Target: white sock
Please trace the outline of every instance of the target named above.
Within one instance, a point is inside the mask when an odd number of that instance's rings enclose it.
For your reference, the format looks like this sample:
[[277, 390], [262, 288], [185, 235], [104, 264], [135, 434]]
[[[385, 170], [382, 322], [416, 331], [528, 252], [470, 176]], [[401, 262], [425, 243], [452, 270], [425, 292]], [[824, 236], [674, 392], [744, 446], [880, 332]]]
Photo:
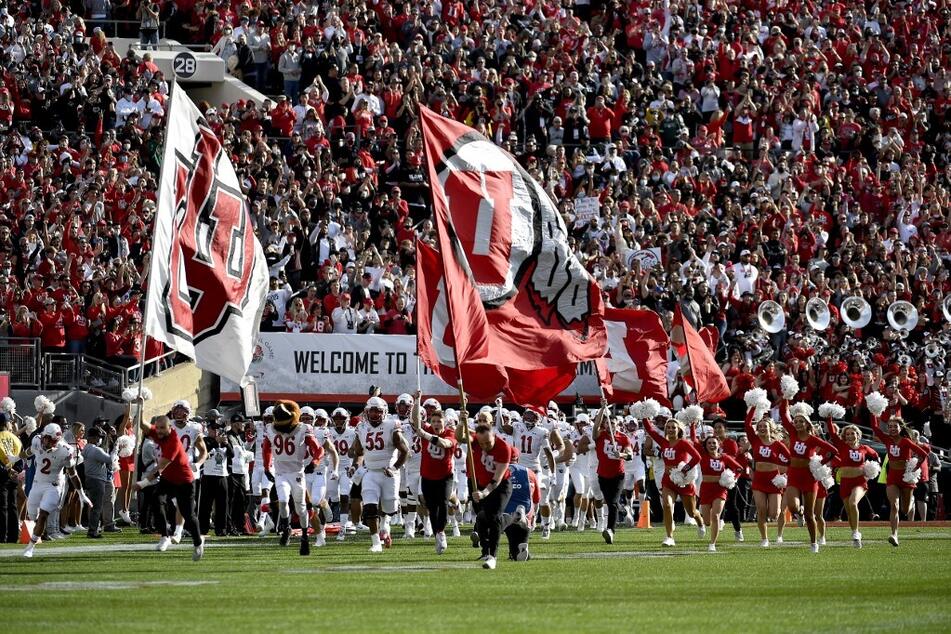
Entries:
[[326, 536], [326, 528], [323, 526], [321, 526], [319, 533], [320, 537], [325, 538]]
[[415, 532], [416, 528], [416, 520], [417, 514], [414, 510], [406, 513], [405, 518], [405, 524], [404, 528], [411, 532]]
[[430, 517], [427, 515], [423, 521], [423, 528], [424, 534], [428, 535], [432, 535], [432, 529]]
[[383, 526], [382, 530], [386, 533], [390, 533], [391, 521], [391, 516], [387, 515], [384, 515], [383, 520]]
[[340, 521], [339, 521], [341, 528], [345, 527], [347, 524], [349, 520], [349, 514], [347, 513], [340, 513]]
[[181, 523], [176, 525], [174, 532], [176, 535], [180, 535], [183, 533], [184, 529], [184, 522]]
[[380, 545], [381, 541], [379, 535], [375, 533], [371, 534], [371, 545], [376, 546]]

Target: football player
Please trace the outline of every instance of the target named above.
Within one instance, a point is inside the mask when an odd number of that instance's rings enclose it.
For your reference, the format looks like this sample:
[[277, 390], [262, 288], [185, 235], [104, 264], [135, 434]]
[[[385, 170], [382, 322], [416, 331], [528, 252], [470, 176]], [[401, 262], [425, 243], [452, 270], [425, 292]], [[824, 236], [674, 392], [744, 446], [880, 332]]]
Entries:
[[327, 496], [328, 483], [338, 478], [338, 472], [339, 460], [335, 446], [332, 441], [332, 433], [328, 427], [329, 417], [326, 411], [322, 409], [314, 410], [309, 407], [303, 407], [301, 411], [301, 424], [313, 424], [316, 442], [324, 451], [324, 456], [319, 465], [311, 464], [305, 470], [305, 476], [312, 505], [317, 508], [314, 517], [318, 526], [314, 543], [314, 547], [323, 547], [326, 543], [326, 524], [332, 520], [333, 514]]
[[[399, 424], [409, 449], [409, 454], [401, 476], [401, 501], [405, 500], [403, 506], [405, 511], [404, 524], [404, 537], [408, 539], [415, 538], [417, 512], [423, 524], [424, 537], [430, 537], [432, 533], [425, 504], [421, 503], [421, 475], [422, 443], [412, 424], [410, 414], [414, 406], [414, 400], [411, 395], [404, 393], [397, 398], [395, 418]], [[434, 412], [441, 411], [438, 402], [433, 399], [428, 399], [427, 420]]]
[[[461, 537], [460, 524], [472, 518], [467, 518], [469, 497], [469, 483], [467, 465], [468, 448], [464, 443], [458, 443], [454, 449], [453, 464], [454, 492], [450, 499], [450, 506], [449, 511], [453, 537]], [[459, 421], [458, 413], [453, 409], [446, 409], [444, 416], [447, 427], [454, 430]]]
[[47, 520], [51, 513], [59, 513], [60, 503], [66, 486], [64, 473], [80, 496], [83, 504], [91, 507], [92, 503], [83, 491], [82, 484], [74, 469], [76, 458], [73, 448], [63, 440], [62, 429], [56, 423], [50, 423], [45, 426], [40, 434], [34, 437], [26, 456], [34, 456], [36, 469], [31, 489], [27, 501], [27, 516], [35, 522], [33, 533], [22, 555], [28, 558], [33, 557], [35, 547], [46, 530]]
[[639, 509], [644, 510], [648, 509], [646, 495], [646, 470], [643, 458], [644, 431], [640, 429], [636, 420], [632, 417], [626, 417], [623, 427], [623, 432], [631, 442], [631, 458], [625, 461], [624, 470], [623, 491], [627, 500], [625, 510], [628, 516], [629, 525], [633, 527], [636, 523], [632, 506], [636, 495], [639, 502]]
[[[522, 414], [522, 421], [507, 425], [503, 423], [502, 430], [513, 437], [514, 446], [518, 451], [518, 463], [535, 472], [537, 478], [540, 497], [539, 509], [542, 519], [542, 540], [549, 540], [551, 528], [551, 508], [548, 495], [550, 474], [555, 472], [555, 461], [551, 441], [552, 433], [542, 423], [544, 415], [540, 408], [527, 407]], [[548, 470], [542, 468], [543, 457]], [[497, 406], [501, 410], [501, 401], [497, 401]]]
[[347, 410], [338, 406], [331, 414], [333, 427], [331, 431], [331, 438], [338, 456], [338, 478], [328, 482], [328, 498], [339, 505], [339, 522], [340, 528], [336, 540], [344, 541], [346, 532], [351, 531], [355, 532], [355, 528], [349, 520], [352, 503], [358, 505], [354, 517], [359, 517], [360, 509], [359, 502], [355, 500], [351, 502], [350, 495], [352, 484], [351, 479], [354, 474], [355, 465], [350, 453], [351, 449], [355, 443], [356, 433], [355, 428], [349, 426], [350, 414]]
[[308, 520], [305, 491], [305, 470], [309, 464], [318, 464], [323, 456], [323, 448], [317, 443], [312, 425], [300, 423], [300, 408], [294, 401], [279, 401], [273, 408], [273, 422], [268, 428], [262, 449], [264, 464], [270, 464], [273, 455], [274, 480], [279, 506], [279, 520], [280, 544], [286, 547], [290, 539], [290, 507], [293, 503], [299, 518], [301, 530], [300, 552], [302, 556], [309, 555]]
[[[203, 427], [200, 423], [191, 420], [192, 410], [188, 400], [179, 400], [173, 406], [169, 415], [186, 455], [189, 459], [194, 479], [193, 484], [195, 491], [193, 498], [196, 506], [200, 506], [201, 491], [200, 487], [201, 467], [207, 458], [207, 451], [204, 441]], [[176, 508], [176, 526], [171, 539], [172, 543], [177, 544], [181, 541], [184, 529], [185, 520], [181, 512]]]
[[269, 513], [270, 494], [272, 482], [266, 475], [270, 470], [271, 465], [264, 464], [263, 455], [263, 446], [267, 431], [273, 420], [273, 406], [265, 409], [261, 420], [254, 423], [255, 438], [254, 443], [254, 463], [251, 479], [252, 499], [254, 507], [258, 509], [257, 527], [260, 535], [267, 535], [274, 526]]
[[586, 526], [586, 520], [592, 496], [591, 470], [590, 463], [595, 460], [591, 435], [590, 419], [587, 413], [581, 412], [576, 415], [574, 429], [569, 438], [569, 442], [573, 445], [575, 456], [575, 461], [569, 473], [575, 491], [573, 524], [578, 532], [583, 532]]
[[[409, 451], [398, 421], [387, 417], [387, 404], [381, 397], [373, 396], [367, 402], [363, 419], [357, 426], [355, 443], [351, 451], [353, 457], [362, 457], [366, 470], [361, 483], [361, 494], [364, 507], [363, 513], [371, 534], [371, 552], [376, 553], [382, 552], [384, 542], [388, 545], [392, 542], [389, 530], [389, 518], [398, 511], [399, 473], [407, 458]], [[381, 514], [383, 520], [381, 529]]]

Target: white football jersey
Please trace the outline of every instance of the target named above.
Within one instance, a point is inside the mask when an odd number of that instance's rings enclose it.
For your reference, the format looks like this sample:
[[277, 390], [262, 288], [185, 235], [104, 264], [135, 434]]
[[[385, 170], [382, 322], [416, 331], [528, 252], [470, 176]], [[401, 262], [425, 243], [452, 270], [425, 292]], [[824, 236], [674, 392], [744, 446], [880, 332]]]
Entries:
[[465, 443], [459, 442], [454, 451], [454, 456], [453, 461], [454, 471], [458, 473], [463, 473], [467, 472], [467, 446]]
[[593, 444], [589, 446], [588, 452], [583, 454], [579, 453], [579, 447], [581, 440], [586, 434], [573, 427], [565, 437], [565, 441], [571, 443], [575, 453], [575, 457], [572, 462], [573, 466], [582, 469], [587, 469], [589, 462], [589, 458], [594, 451]]
[[638, 462], [643, 463], [643, 445], [645, 436], [645, 432], [641, 428], [632, 433], [628, 432], [624, 432], [630, 442], [631, 446], [632, 458], [626, 461], [625, 462], [625, 469], [631, 470]]
[[[331, 428], [327, 427], [319, 427], [313, 426], [315, 441], [319, 447], [323, 448], [326, 443], [333, 443]], [[320, 463], [320, 468], [325, 468], [329, 469], [333, 466], [329, 452], [325, 451]]]
[[48, 450], [43, 450], [41, 436], [35, 436], [31, 446], [36, 468], [33, 485], [44, 484], [57, 486], [64, 483], [64, 469], [75, 466], [75, 452], [69, 444], [62, 440]]
[[201, 468], [193, 464], [197, 456], [195, 449], [198, 439], [203, 437], [203, 431], [200, 423], [189, 421], [180, 427], [177, 423], [173, 423], [173, 427], [178, 435], [185, 453], [189, 460], [192, 470], [193, 475], [197, 478]]
[[267, 437], [270, 445], [275, 475], [285, 475], [301, 473], [312, 460], [310, 450], [307, 445], [307, 439], [315, 440], [314, 429], [310, 424], [299, 424], [287, 433], [278, 431], [272, 426], [267, 427]]
[[357, 425], [356, 434], [364, 450], [364, 465], [369, 469], [384, 469], [394, 465], [397, 455], [397, 448], [393, 441], [394, 432], [400, 431], [400, 425], [398, 421], [391, 419], [387, 419], [374, 428], [368, 421], [362, 421]]
[[538, 425], [530, 429], [522, 423], [515, 423], [513, 431], [513, 437], [515, 445], [519, 452], [518, 464], [537, 471], [541, 469], [542, 463], [541, 457], [543, 451], [546, 447], [550, 448], [549, 430], [542, 426]]
[[334, 445], [339, 455], [339, 470], [342, 472], [351, 467], [353, 462], [352, 458], [348, 455], [355, 442], [356, 436], [356, 429], [347, 425], [343, 432], [337, 432], [336, 429], [330, 429], [330, 435], [331, 441]]
[[254, 442], [254, 461], [256, 465], [262, 464], [263, 456], [263, 445], [267, 432], [268, 425], [262, 421], [255, 421], [254, 424], [255, 433]]
[[406, 471], [417, 472], [421, 469], [422, 447], [422, 440], [415, 432], [412, 425], [408, 419], [401, 420], [394, 416], [393, 418], [400, 424], [402, 432], [407, 443], [409, 451], [405, 465]]

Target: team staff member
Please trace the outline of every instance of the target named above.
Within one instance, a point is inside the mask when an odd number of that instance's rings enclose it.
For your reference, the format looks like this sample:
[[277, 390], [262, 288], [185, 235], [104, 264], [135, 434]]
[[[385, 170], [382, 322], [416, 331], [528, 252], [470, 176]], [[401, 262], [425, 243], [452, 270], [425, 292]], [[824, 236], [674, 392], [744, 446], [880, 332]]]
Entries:
[[454, 432], [445, 426], [442, 410], [434, 410], [428, 417], [428, 425], [421, 425], [420, 398], [422, 393], [417, 390], [412, 408], [411, 423], [414, 431], [422, 441], [420, 470], [421, 478], [421, 488], [435, 537], [435, 550], [437, 554], [442, 554], [448, 546], [445, 530], [448, 519], [448, 502], [454, 486], [453, 474], [454, 468], [453, 459], [457, 443]]
[[17, 509], [17, 488], [18, 474], [16, 467], [20, 460], [20, 455], [22, 451], [22, 443], [13, 430], [13, 422], [6, 414], [0, 413], [0, 543], [17, 543], [19, 532], [18, 528], [19, 524]]
[[207, 424], [208, 434], [204, 439], [207, 455], [201, 477], [201, 494], [199, 502], [198, 516], [200, 529], [203, 535], [208, 533], [211, 523], [212, 506], [214, 509], [214, 528], [216, 536], [225, 536], [227, 532], [229, 489], [229, 467], [234, 457], [232, 448], [223, 429], [222, 423], [213, 418]]
[[[491, 570], [496, 568], [496, 555], [502, 529], [502, 513], [508, 503], [511, 493], [509, 466], [514, 456], [512, 447], [495, 435], [493, 422], [490, 414], [486, 412], [478, 414], [475, 432], [470, 434], [470, 444], [477, 490], [472, 493], [472, 499], [477, 505], [478, 511], [472, 535], [473, 542], [479, 544], [482, 549], [482, 568]], [[456, 428], [456, 439], [460, 442], [464, 442], [468, 427], [466, 403], [464, 400], [460, 412], [460, 421]]]
[[509, 468], [510, 480], [512, 484], [512, 493], [505, 510], [506, 524], [504, 531], [507, 538], [509, 550], [509, 560], [526, 561], [531, 558], [528, 549], [528, 542], [530, 534], [529, 527], [533, 521], [534, 509], [540, 500], [540, 491], [537, 477], [533, 470], [513, 462]]
[[592, 434], [594, 438], [598, 460], [597, 471], [598, 481], [604, 500], [608, 507], [607, 524], [601, 535], [607, 544], [613, 544], [615, 527], [618, 513], [619, 500], [623, 482], [625, 461], [633, 457], [630, 440], [625, 434], [615, 430], [611, 424], [607, 401], [602, 398], [600, 411], [596, 417]]
[[138, 490], [158, 482], [159, 502], [155, 510], [157, 526], [161, 535], [157, 550], [165, 552], [171, 543], [165, 511], [166, 500], [170, 495], [175, 500], [179, 511], [183, 516], [185, 528], [192, 537], [194, 547], [193, 560], [198, 561], [203, 555], [204, 537], [199, 533], [194, 507], [194, 477], [190, 462], [179, 437], [168, 416], [159, 416], [154, 418], [151, 425], [142, 421], [141, 428], [143, 435], [156, 443], [160, 451], [157, 469], [135, 485]]

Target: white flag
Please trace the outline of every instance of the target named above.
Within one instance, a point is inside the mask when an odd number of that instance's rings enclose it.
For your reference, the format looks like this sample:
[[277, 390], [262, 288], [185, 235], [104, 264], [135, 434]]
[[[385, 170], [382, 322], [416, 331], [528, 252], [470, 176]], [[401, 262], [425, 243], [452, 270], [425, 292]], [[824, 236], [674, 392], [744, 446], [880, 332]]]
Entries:
[[240, 383], [250, 363], [267, 292], [268, 272], [262, 248], [254, 233], [247, 205], [232, 164], [216, 136], [183, 90], [175, 86], [167, 109], [168, 123], [153, 239], [145, 325], [147, 334], [195, 360], [197, 366]]

